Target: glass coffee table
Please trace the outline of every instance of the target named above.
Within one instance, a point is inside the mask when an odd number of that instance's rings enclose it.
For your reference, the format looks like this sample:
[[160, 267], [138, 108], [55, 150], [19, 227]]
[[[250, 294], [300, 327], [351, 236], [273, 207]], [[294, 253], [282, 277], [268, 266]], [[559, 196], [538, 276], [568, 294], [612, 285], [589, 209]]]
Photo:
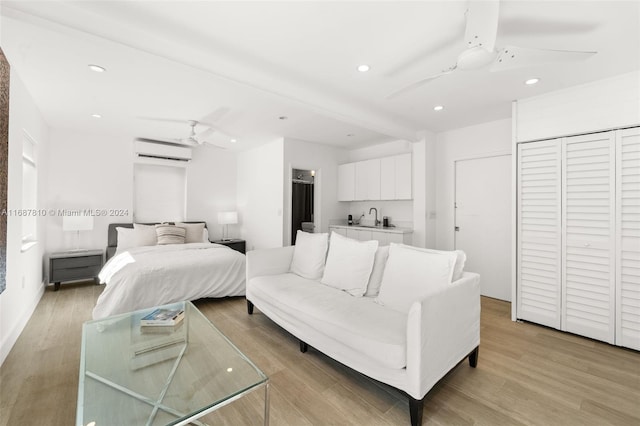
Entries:
[[189, 301], [159, 307], [184, 309], [185, 317], [178, 325], [171, 327], [140, 327], [140, 319], [157, 308], [148, 309], [84, 323], [83, 327], [76, 424], [85, 426], [122, 425], [167, 425], [204, 424], [199, 419], [226, 405], [260, 389], [264, 389], [264, 425], [269, 423], [269, 385], [267, 376], [261, 371], [243, 354]]

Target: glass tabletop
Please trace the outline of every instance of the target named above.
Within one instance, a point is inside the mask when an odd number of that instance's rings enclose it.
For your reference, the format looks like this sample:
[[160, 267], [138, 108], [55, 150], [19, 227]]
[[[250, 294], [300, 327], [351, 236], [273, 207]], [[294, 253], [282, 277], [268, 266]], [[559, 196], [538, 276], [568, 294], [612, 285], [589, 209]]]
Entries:
[[[76, 425], [108, 425], [112, 424], [147, 425], [185, 424], [257, 388], [267, 385], [268, 378], [244, 355], [189, 301], [86, 322], [83, 326]], [[157, 308], [185, 309], [184, 319], [174, 326], [140, 326], [140, 319]], [[265, 423], [268, 423], [268, 393], [265, 392]]]

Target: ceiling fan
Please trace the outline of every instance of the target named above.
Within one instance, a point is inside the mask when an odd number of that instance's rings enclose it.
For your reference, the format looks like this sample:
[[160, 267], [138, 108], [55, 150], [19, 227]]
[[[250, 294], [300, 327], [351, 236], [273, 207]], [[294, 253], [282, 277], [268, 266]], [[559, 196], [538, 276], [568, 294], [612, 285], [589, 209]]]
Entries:
[[494, 48], [498, 29], [499, 7], [499, 0], [492, 1], [470, 1], [466, 13], [466, 26], [464, 38], [467, 48], [459, 54], [456, 63], [436, 74], [429, 76], [411, 84], [389, 95], [386, 99], [393, 99], [419, 87], [435, 79], [452, 73], [458, 70], [474, 70], [486, 67], [491, 64], [490, 71], [493, 72], [526, 67], [548, 63], [583, 61], [598, 52], [570, 51], [529, 48], [508, 45], [499, 49]]
[[[190, 125], [190, 130], [187, 136], [180, 138], [165, 138], [169, 141], [180, 144], [194, 146], [202, 146], [204, 143], [221, 149], [227, 149], [226, 147], [215, 144], [206, 139], [216, 132], [227, 136], [231, 141], [235, 141], [235, 137], [231, 136], [228, 132], [222, 130], [217, 126], [211, 123], [210, 121], [217, 121], [230, 110], [226, 107], [222, 107], [208, 115], [202, 120], [186, 120], [165, 118], [147, 117], [138, 117], [147, 120], [186, 124]], [[196, 126], [207, 127], [207, 129], [198, 133], [196, 131]]]

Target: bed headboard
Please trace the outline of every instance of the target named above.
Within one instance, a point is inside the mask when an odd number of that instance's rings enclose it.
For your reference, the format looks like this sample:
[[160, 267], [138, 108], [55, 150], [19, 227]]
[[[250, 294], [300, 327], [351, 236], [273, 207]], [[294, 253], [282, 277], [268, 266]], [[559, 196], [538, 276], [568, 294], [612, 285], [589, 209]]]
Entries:
[[[117, 248], [117, 227], [126, 228], [133, 228], [133, 223], [113, 223], [108, 225], [108, 244], [106, 248], [106, 260], [108, 260], [114, 255]], [[184, 223], [196, 224], [197, 223], [204, 223], [205, 229], [207, 227], [206, 221], [185, 221]], [[155, 223], [140, 223], [146, 225], [155, 225], [161, 223], [159, 222]], [[174, 224], [174, 222], [162, 222], [165, 223]]]

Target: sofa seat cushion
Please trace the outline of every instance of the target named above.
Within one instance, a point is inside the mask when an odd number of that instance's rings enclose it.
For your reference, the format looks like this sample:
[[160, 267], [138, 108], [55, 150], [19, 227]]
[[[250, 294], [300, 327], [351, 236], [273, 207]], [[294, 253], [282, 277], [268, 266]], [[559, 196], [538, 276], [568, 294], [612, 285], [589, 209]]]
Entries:
[[[313, 280], [309, 280], [292, 273], [256, 277], [249, 280], [247, 292], [251, 301], [253, 297], [268, 304], [271, 308], [279, 310], [284, 316], [299, 321], [332, 338], [341, 344], [388, 368], [400, 369], [406, 367], [406, 331], [407, 315], [384, 307], [374, 302], [372, 297], [354, 297], [345, 292], [325, 285]], [[303, 340], [305, 336], [297, 336]]]

